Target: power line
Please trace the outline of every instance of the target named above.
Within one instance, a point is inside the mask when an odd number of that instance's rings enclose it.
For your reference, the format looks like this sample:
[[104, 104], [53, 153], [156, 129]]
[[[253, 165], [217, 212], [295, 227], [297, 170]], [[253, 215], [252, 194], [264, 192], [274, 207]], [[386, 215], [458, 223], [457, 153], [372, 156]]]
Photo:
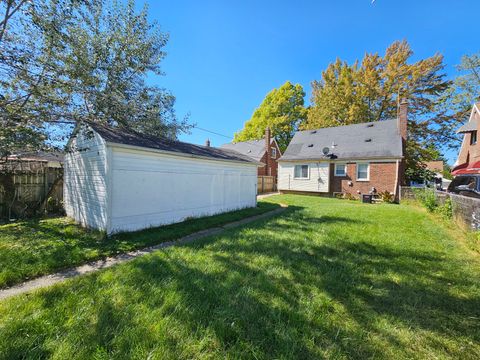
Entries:
[[[197, 129], [219, 136], [224, 137], [232, 141], [233, 137], [222, 134], [206, 129], [199, 127], [195, 125], [193, 128]], [[253, 142], [246, 140], [248, 141], [243, 141], [250, 144], [253, 146], [255, 146], [263, 149], [265, 147], [260, 145], [252, 143]]]

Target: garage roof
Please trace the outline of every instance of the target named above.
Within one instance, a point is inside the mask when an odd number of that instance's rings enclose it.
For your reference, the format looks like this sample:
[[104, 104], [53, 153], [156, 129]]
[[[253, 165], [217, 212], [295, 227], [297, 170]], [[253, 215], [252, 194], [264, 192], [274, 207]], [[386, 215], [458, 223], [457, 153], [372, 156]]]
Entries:
[[96, 132], [108, 143], [119, 144], [163, 151], [173, 153], [177, 153], [180, 155], [187, 155], [215, 160], [233, 161], [258, 164], [258, 162], [249, 157], [232, 150], [222, 149], [211, 147], [197, 145], [170, 139], [153, 136], [119, 128], [107, 126], [96, 123], [88, 122], [87, 124]]

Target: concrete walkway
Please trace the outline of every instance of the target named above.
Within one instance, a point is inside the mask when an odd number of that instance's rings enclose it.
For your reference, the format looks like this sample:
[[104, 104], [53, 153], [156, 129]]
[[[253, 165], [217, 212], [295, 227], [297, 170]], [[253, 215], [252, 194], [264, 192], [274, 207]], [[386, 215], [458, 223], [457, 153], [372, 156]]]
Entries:
[[194, 233], [173, 241], [166, 242], [153, 246], [139, 250], [129, 252], [113, 257], [108, 257], [104, 259], [92, 262], [56, 273], [40, 277], [6, 289], [0, 290], [0, 300], [4, 299], [38, 289], [47, 287], [64, 281], [71, 278], [108, 268], [114, 265], [126, 262], [135, 258], [141, 256], [151, 253], [157, 250], [167, 248], [176, 245], [186, 244], [205, 237], [219, 234], [228, 229], [234, 228], [254, 221], [267, 218], [278, 214], [284, 211], [287, 206], [282, 204], [281, 208], [262, 214], [250, 217], [237, 221], [226, 224], [220, 227], [211, 228]]
[[269, 193], [265, 193], [257, 195], [257, 200], [258, 200], [272, 196], [276, 195], [280, 195], [280, 192], [271, 192]]

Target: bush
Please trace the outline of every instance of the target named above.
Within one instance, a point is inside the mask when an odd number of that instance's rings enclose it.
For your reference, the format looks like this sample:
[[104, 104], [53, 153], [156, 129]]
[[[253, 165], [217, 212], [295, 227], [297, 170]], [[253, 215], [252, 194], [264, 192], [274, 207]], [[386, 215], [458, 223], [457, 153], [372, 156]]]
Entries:
[[430, 212], [434, 212], [438, 206], [438, 203], [433, 189], [414, 189], [415, 196], [418, 201]]
[[438, 207], [436, 211], [440, 214], [446, 219], [452, 219], [453, 215], [453, 207], [451, 198], [447, 198], [444, 204], [439, 206]]
[[384, 192], [379, 192], [378, 196], [379, 195], [383, 202], [388, 203], [393, 203], [395, 199], [394, 194], [386, 190]]

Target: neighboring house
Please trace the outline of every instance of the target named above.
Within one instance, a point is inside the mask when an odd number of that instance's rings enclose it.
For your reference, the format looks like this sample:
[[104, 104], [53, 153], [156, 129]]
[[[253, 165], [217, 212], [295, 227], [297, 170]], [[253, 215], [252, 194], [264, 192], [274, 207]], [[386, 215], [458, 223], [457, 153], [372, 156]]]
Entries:
[[457, 130], [457, 133], [463, 134], [463, 139], [458, 158], [452, 170], [452, 175], [473, 174], [480, 174], [480, 144], [477, 139], [480, 121], [480, 103], [476, 103], [473, 107], [468, 122]]
[[332, 196], [338, 193], [347, 193], [357, 196], [361, 194], [368, 194], [374, 190], [378, 192], [387, 191], [398, 195], [399, 186], [405, 183], [404, 168], [404, 160], [405, 144], [407, 136], [407, 102], [401, 102], [398, 119], [303, 131], [297, 132], [283, 155], [279, 160], [279, 168], [278, 187], [281, 192], [300, 192], [315, 193]]
[[278, 160], [282, 155], [279, 147], [275, 139], [271, 137], [271, 133], [268, 127], [265, 132], [265, 138], [260, 140], [254, 140], [225, 144], [220, 147], [223, 149], [233, 150], [250, 157], [255, 160], [265, 165], [258, 168], [258, 176], [272, 176], [276, 178], [278, 175]]
[[410, 186], [415, 187], [436, 187], [444, 190], [448, 188], [448, 186], [451, 182], [451, 180], [444, 178], [443, 174], [444, 170], [444, 164], [443, 160], [438, 160], [434, 161], [429, 161], [425, 163], [427, 169], [435, 173], [434, 179], [430, 181], [426, 180], [422, 181], [414, 181], [410, 182]]
[[78, 126], [69, 142], [65, 159], [65, 209], [67, 214], [86, 227], [98, 229], [111, 233], [123, 231], [130, 231], [182, 221], [187, 218], [205, 216], [243, 208], [256, 207], [257, 162], [248, 157], [233, 151], [202, 146], [164, 139], [95, 124], [84, 124]]

